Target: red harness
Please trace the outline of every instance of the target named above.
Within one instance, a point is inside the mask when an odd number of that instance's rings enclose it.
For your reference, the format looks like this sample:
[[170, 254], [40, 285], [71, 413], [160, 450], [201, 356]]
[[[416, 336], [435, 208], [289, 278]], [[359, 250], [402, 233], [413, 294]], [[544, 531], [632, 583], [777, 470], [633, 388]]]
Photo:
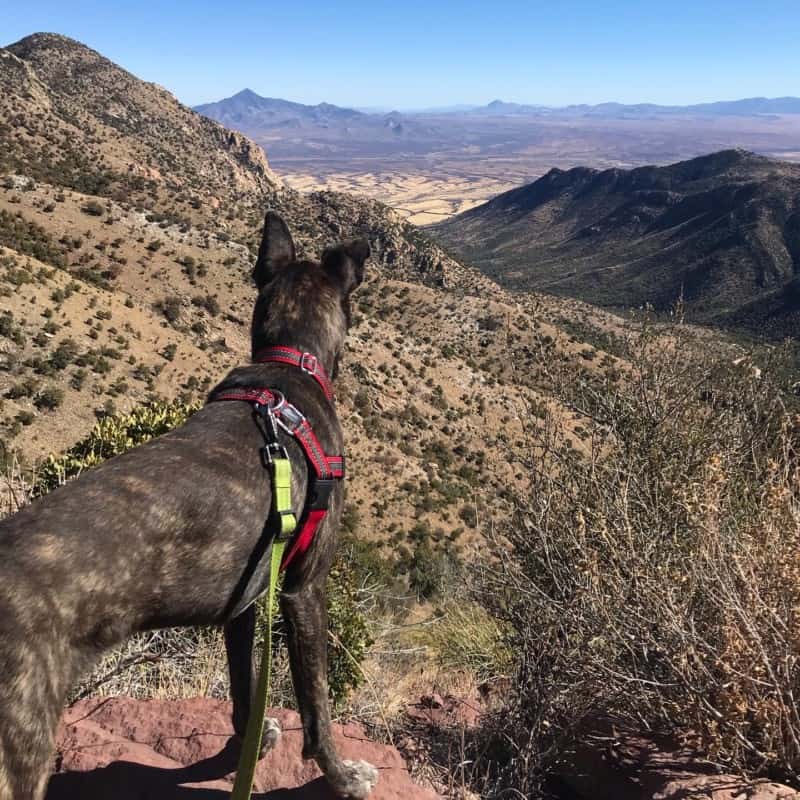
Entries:
[[[281, 570], [285, 570], [293, 560], [307, 551], [328, 511], [330, 496], [336, 481], [345, 477], [345, 465], [344, 456], [331, 456], [326, 453], [307, 418], [277, 390], [257, 387], [242, 387], [224, 390], [213, 396], [212, 401], [232, 400], [252, 403], [258, 414], [272, 414], [276, 422], [300, 444], [313, 471], [313, 478], [309, 483], [309, 490], [296, 534], [282, 561]], [[332, 402], [334, 397], [332, 384], [319, 360], [313, 354], [282, 346], [266, 348], [256, 355], [255, 361], [259, 363], [277, 363], [294, 365], [315, 378], [327, 398]]]

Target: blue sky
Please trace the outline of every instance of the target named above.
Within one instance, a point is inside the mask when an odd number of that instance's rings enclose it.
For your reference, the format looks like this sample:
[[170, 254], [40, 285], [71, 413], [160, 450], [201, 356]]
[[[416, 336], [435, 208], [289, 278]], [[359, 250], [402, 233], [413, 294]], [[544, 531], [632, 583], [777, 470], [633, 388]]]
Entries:
[[83, 41], [143, 78], [164, 85], [188, 105], [223, 98], [247, 86], [261, 94], [311, 103], [327, 101], [343, 105], [407, 108], [504, 100], [555, 105], [601, 101], [685, 103], [755, 96], [800, 95], [800, 0], [631, 2], [624, 0], [585, 2], [472, 2], [468, 0], [336, 1], [187, 2], [110, 0], [6, 2], [0, 13], [0, 43], [7, 44], [35, 31], [58, 31]]

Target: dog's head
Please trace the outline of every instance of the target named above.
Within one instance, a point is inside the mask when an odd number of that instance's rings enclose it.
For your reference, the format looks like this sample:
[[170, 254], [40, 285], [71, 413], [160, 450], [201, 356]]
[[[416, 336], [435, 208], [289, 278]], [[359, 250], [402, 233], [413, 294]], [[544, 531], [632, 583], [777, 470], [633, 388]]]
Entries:
[[312, 352], [322, 359], [330, 374], [334, 377], [350, 321], [350, 294], [363, 280], [366, 259], [370, 256], [369, 243], [363, 239], [348, 241], [324, 250], [320, 261], [297, 260], [294, 243], [287, 225], [279, 215], [271, 211], [266, 214], [263, 235], [253, 275], [259, 291], [252, 322], [252, 343], [253, 353], [267, 346], [284, 345]]

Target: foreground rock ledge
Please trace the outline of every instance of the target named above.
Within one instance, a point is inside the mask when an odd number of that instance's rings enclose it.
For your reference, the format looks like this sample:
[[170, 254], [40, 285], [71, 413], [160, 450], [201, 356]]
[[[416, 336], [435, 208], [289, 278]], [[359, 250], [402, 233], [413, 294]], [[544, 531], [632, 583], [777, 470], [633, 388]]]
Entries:
[[[58, 731], [56, 770], [50, 782], [46, 800], [97, 800], [111, 797], [118, 800], [228, 800], [237, 757], [228, 743], [232, 734], [229, 702], [201, 698], [176, 701], [94, 698], [77, 702], [66, 711]], [[284, 732], [280, 744], [258, 764], [254, 796], [260, 800], [329, 800], [334, 796], [314, 763], [301, 760], [302, 732], [297, 712], [275, 709], [268, 714], [279, 719]], [[367, 760], [379, 769], [379, 782], [371, 797], [375, 800], [435, 800], [440, 796], [413, 783], [403, 759], [395, 748], [370, 741], [359, 724], [333, 725], [336, 745], [343, 758]]]

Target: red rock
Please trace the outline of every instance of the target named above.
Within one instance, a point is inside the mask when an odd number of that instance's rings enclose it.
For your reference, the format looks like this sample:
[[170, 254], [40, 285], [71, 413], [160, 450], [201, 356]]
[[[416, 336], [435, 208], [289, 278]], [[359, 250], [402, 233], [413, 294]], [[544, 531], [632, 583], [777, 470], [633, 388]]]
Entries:
[[[229, 743], [232, 733], [229, 702], [201, 698], [178, 701], [140, 700], [121, 698], [81, 700], [66, 711], [58, 731], [56, 770], [50, 782], [46, 800], [98, 800], [103, 797], [124, 800], [221, 800], [229, 796], [237, 757]], [[254, 800], [330, 800], [334, 796], [314, 762], [301, 760], [302, 732], [297, 712], [275, 709], [268, 714], [279, 719], [284, 733], [278, 746], [261, 760], [257, 769]], [[334, 725], [335, 744], [343, 758], [368, 761], [379, 770], [379, 781], [371, 796], [375, 800], [435, 800], [440, 796], [413, 783], [402, 757], [395, 748], [370, 741], [358, 724]]]

